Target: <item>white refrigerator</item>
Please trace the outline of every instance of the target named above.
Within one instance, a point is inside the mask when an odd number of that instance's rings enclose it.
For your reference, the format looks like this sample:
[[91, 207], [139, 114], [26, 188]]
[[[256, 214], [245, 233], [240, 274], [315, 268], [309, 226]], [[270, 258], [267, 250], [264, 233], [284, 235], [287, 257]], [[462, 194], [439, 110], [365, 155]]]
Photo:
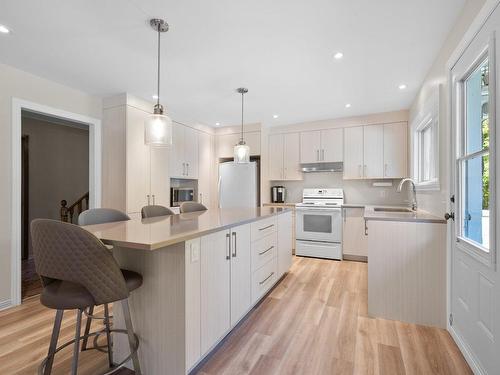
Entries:
[[219, 208], [252, 207], [258, 207], [258, 167], [256, 162], [243, 163], [226, 162], [219, 164], [219, 178], [218, 182], [219, 204]]

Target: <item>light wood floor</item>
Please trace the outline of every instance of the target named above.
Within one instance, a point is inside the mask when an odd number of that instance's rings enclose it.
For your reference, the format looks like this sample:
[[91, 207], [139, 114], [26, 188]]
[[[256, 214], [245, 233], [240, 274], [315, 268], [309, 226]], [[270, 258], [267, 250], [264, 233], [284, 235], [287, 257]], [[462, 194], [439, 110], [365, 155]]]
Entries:
[[[291, 271], [272, 292], [225, 341], [199, 370], [197, 375], [242, 374], [307, 374], [373, 374], [386, 375], [409, 374], [472, 374], [461, 354], [448, 333], [444, 330], [367, 317], [367, 266], [363, 263], [345, 261], [341, 262], [304, 258], [295, 258]], [[35, 374], [37, 365], [46, 354], [55, 313], [41, 306], [36, 297], [25, 301], [22, 306], [0, 312], [0, 374]], [[106, 368], [106, 355], [100, 352], [90, 351], [81, 354], [79, 375], [97, 375]], [[53, 374], [67, 374], [70, 367], [71, 348], [67, 348], [56, 359]], [[60, 339], [66, 341], [73, 337], [75, 314], [69, 311], [63, 322]]]

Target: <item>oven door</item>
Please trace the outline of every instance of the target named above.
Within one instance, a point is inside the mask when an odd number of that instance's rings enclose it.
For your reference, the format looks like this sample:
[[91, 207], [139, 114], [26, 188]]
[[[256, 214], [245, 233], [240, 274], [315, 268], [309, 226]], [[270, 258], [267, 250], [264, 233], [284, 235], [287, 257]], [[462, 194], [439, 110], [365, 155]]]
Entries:
[[304, 240], [341, 243], [342, 224], [341, 213], [341, 208], [330, 208], [326, 209], [318, 208], [301, 208], [297, 207], [296, 216], [296, 238], [299, 240]]

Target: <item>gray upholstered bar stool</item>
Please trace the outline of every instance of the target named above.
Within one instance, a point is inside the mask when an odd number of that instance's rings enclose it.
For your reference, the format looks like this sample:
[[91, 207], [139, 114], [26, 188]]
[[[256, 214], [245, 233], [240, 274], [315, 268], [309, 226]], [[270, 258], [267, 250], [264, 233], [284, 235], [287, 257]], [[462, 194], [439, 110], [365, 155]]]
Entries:
[[141, 208], [141, 214], [142, 218], [148, 218], [162, 216], [174, 215], [175, 214], [173, 211], [166, 207], [159, 205], [148, 205]]
[[[38, 372], [45, 375], [50, 374], [55, 354], [73, 343], [73, 356], [71, 370], [72, 375], [77, 374], [80, 340], [86, 337], [98, 335], [102, 332], [90, 333], [81, 337], [81, 321], [84, 310], [94, 306], [116, 302], [120, 302], [122, 306], [126, 330], [110, 329], [109, 320], [106, 320], [105, 329], [108, 340], [108, 359], [111, 370], [105, 374], [113, 373], [131, 358], [137, 375], [141, 373], [137, 352], [139, 345], [139, 340], [133, 329], [128, 302], [129, 293], [142, 285], [142, 276], [134, 271], [121, 270], [110, 252], [97, 237], [76, 225], [48, 219], [36, 219], [31, 224], [31, 230], [36, 269], [41, 279], [43, 287], [40, 300], [43, 305], [57, 311], [47, 357], [42, 361]], [[112, 332], [127, 333], [129, 342], [130, 354], [121, 364], [114, 365], [110, 337]], [[77, 309], [75, 339], [56, 347], [64, 311]]]
[[207, 210], [207, 207], [200, 203], [196, 202], [183, 202], [182, 204], [181, 202], [180, 211], [181, 213], [185, 213], [192, 212], [203, 211]]
[[[81, 212], [78, 218], [78, 223], [80, 226], [100, 224], [114, 222], [130, 220], [130, 217], [125, 213], [116, 209], [106, 208], [94, 208]], [[86, 311], [87, 318], [85, 328], [81, 351], [84, 351], [88, 349], [88, 335], [90, 332], [92, 319], [96, 319], [103, 320], [105, 325], [110, 322], [109, 308], [108, 304], [104, 304], [104, 317], [94, 316], [94, 306], [89, 307], [88, 312]], [[114, 247], [110, 245], [104, 245], [110, 250]], [[94, 348], [96, 347], [97, 335], [95, 338]]]

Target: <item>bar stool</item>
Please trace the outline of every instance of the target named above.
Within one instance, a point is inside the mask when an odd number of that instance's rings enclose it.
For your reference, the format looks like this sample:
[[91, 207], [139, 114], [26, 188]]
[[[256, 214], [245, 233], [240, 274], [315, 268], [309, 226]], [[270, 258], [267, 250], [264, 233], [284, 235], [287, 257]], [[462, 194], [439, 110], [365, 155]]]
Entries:
[[168, 208], [160, 205], [148, 205], [141, 208], [141, 214], [142, 218], [148, 218], [162, 216], [174, 215], [174, 212]]
[[[107, 319], [105, 326], [105, 331], [108, 338], [108, 359], [111, 370], [105, 373], [110, 374], [123, 367], [128, 360], [132, 358], [135, 374], [142, 375], [138, 355], [139, 340], [133, 329], [128, 301], [129, 293], [142, 285], [142, 276], [134, 271], [121, 270], [110, 252], [97, 237], [76, 225], [48, 219], [36, 219], [31, 222], [31, 230], [36, 269], [41, 279], [43, 287], [40, 300], [43, 305], [57, 311], [47, 357], [42, 362], [38, 370], [39, 374], [47, 375], [51, 373], [55, 354], [73, 343], [73, 355], [71, 369], [71, 375], [77, 375], [80, 340], [90, 336], [96, 336], [103, 332], [96, 332], [81, 336], [81, 324], [83, 311], [91, 307], [120, 301], [122, 307], [126, 330], [111, 329]], [[130, 355], [117, 365], [113, 365], [110, 336], [112, 332], [128, 334]], [[74, 339], [58, 347], [57, 344], [64, 311], [77, 309], [77, 319]]]
[[200, 203], [196, 202], [183, 202], [182, 204], [181, 202], [180, 211], [181, 213], [185, 213], [192, 212], [203, 211], [207, 210], [207, 207]]
[[[94, 208], [82, 212], [78, 217], [78, 225], [82, 226], [130, 220], [130, 218], [125, 212], [110, 208]], [[84, 334], [85, 338], [83, 339], [81, 351], [86, 351], [88, 348], [88, 336], [90, 332], [92, 319], [104, 320], [104, 325], [109, 324], [111, 317], [109, 314], [109, 308], [108, 304], [104, 304], [104, 317], [93, 315], [94, 311], [94, 306], [89, 307], [88, 311], [83, 311], [87, 317]], [[97, 345], [98, 336], [94, 336], [94, 347], [91, 349], [100, 349]], [[110, 245], [105, 245], [111, 251], [113, 247]], [[112, 343], [108, 343], [109, 347]], [[109, 338], [110, 342], [111, 338]]]

